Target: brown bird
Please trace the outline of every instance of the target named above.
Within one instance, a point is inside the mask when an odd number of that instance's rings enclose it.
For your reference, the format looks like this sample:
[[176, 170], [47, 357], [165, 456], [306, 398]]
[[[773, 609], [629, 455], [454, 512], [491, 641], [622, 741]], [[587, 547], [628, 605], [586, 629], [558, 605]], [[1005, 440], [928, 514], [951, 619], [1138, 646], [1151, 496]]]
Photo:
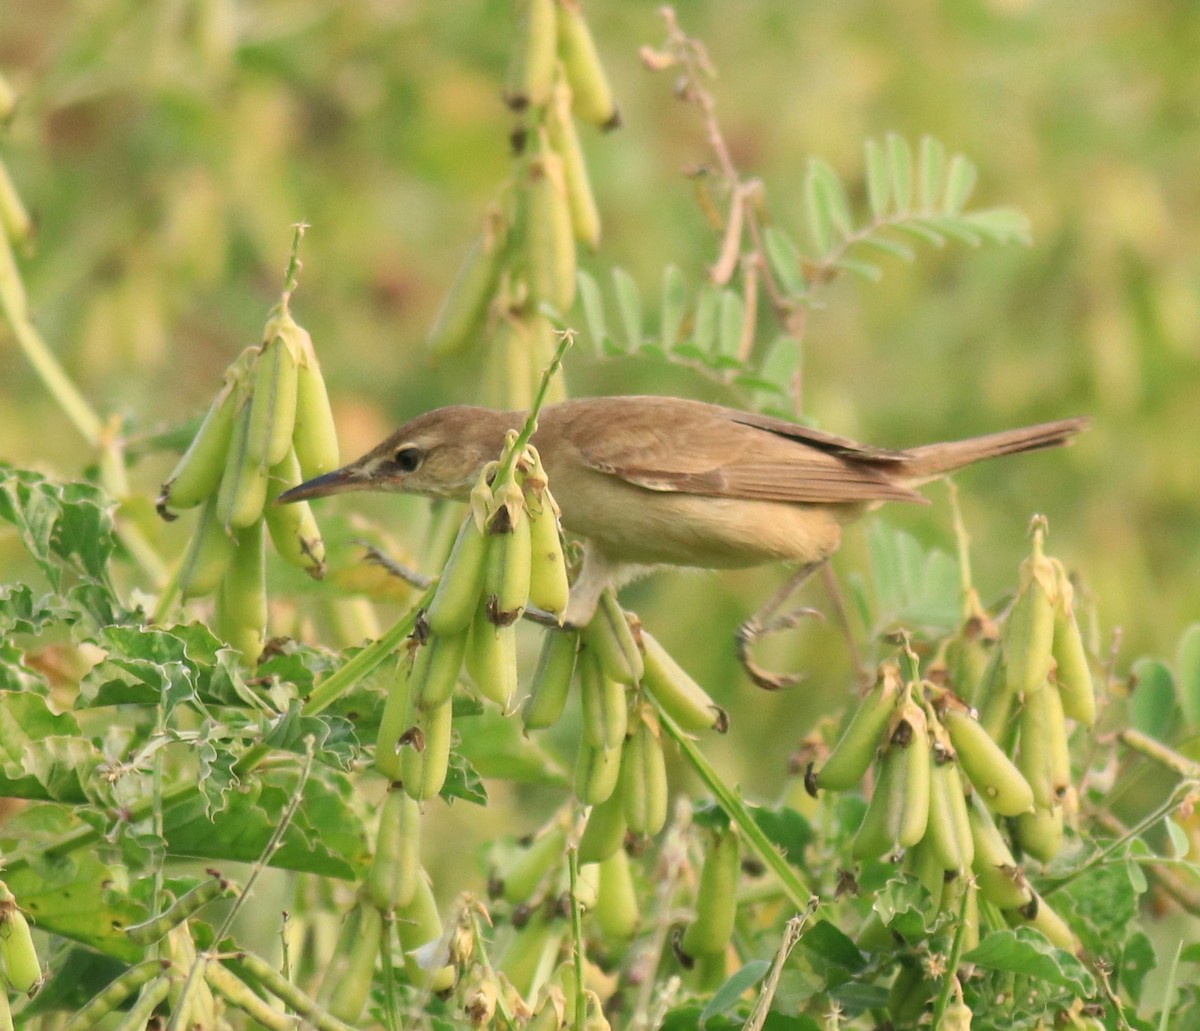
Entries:
[[[801, 565], [793, 586], [839, 548], [842, 526], [885, 501], [928, 502], [913, 488], [980, 460], [1064, 444], [1087, 424], [1087, 419], [1066, 419], [967, 439], [899, 450], [874, 447], [779, 419], [673, 397], [621, 396], [571, 400], [543, 408], [533, 442], [540, 454], [566, 530], [584, 540], [583, 565], [572, 587], [566, 621], [580, 626], [590, 620], [604, 587], [619, 587], [651, 567], [665, 564], [716, 569], [749, 567], [779, 561]], [[355, 490], [390, 491], [465, 501], [485, 464], [499, 457], [507, 430], [521, 428], [527, 413], [451, 405], [414, 418], [357, 461], [282, 494], [281, 503]], [[752, 620], [741, 631], [742, 655], [756, 681], [762, 674], [749, 662], [745, 647], [764, 626]]]

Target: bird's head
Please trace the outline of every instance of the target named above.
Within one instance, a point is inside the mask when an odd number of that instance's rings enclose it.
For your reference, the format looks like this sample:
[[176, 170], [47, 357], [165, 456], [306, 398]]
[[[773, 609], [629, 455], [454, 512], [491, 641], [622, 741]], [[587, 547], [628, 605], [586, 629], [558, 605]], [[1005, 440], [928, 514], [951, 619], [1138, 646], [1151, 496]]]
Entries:
[[313, 478], [281, 494], [276, 503], [287, 503], [351, 491], [397, 492], [466, 501], [485, 464], [500, 457], [506, 431], [519, 423], [521, 415], [470, 406], [453, 406], [437, 409], [414, 418], [356, 461], [332, 472]]

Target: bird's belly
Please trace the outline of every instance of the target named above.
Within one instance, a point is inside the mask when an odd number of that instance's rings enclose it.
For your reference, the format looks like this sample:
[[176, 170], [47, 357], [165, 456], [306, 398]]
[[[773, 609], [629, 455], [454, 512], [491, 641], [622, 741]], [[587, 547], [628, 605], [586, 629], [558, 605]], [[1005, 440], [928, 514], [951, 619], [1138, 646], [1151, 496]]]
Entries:
[[841, 523], [857, 514], [858, 506], [832, 506], [708, 497], [651, 491], [623, 484], [623, 490], [611, 491], [607, 500], [599, 501], [593, 496], [587, 506], [572, 505], [568, 494], [561, 498], [563, 526], [569, 531], [592, 541], [610, 558], [623, 562], [649, 565], [668, 564], [709, 568], [744, 568], [776, 561], [817, 562], [831, 555], [840, 543]]

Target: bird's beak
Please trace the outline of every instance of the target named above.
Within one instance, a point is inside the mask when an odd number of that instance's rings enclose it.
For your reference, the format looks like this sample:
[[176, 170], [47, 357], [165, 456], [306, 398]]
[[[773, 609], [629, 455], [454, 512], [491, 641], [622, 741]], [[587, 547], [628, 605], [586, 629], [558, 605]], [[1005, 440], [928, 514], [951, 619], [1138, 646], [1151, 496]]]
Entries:
[[280, 494], [275, 500], [275, 504], [284, 504], [321, 497], [344, 492], [369, 489], [371, 485], [371, 479], [368, 470], [364, 468], [361, 462], [357, 462], [306, 481]]

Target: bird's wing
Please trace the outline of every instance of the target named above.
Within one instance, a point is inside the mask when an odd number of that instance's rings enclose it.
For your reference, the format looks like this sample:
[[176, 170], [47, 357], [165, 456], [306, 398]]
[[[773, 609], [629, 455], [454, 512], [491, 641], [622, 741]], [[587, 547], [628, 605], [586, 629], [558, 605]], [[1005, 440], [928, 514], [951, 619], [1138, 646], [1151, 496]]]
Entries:
[[591, 411], [578, 409], [573, 413], [571, 435], [583, 461], [591, 468], [649, 490], [744, 499], [805, 503], [857, 503], [890, 500], [925, 502], [924, 497], [892, 479], [905, 453], [872, 448], [785, 422], [708, 405], [671, 399], [636, 398], [620, 412], [611, 405]]

